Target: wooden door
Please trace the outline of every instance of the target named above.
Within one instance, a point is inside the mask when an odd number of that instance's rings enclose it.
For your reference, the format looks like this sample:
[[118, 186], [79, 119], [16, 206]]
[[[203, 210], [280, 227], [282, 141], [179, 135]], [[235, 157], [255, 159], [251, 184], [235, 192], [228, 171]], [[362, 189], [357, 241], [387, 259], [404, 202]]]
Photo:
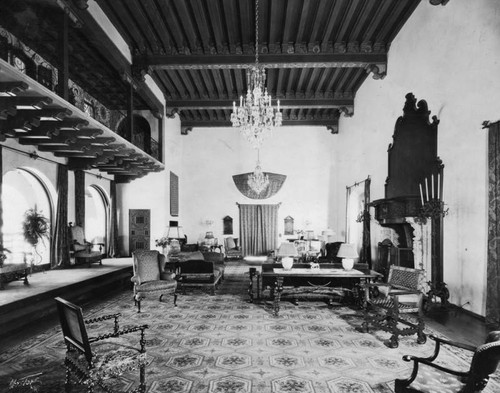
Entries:
[[130, 255], [136, 250], [150, 250], [150, 209], [129, 209], [129, 249]]

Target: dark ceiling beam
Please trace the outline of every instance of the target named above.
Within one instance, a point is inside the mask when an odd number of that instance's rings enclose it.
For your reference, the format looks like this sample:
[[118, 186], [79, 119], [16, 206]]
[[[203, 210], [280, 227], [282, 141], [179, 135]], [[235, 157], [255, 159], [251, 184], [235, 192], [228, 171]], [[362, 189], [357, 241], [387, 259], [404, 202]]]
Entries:
[[[343, 53], [321, 54], [261, 54], [258, 62], [266, 68], [325, 68], [329, 67], [344, 68], [364, 68], [372, 64], [379, 65], [385, 65], [387, 62], [387, 53], [375, 52], [377, 53]], [[220, 69], [224, 68], [239, 69], [249, 68], [253, 66], [255, 62], [254, 56], [250, 54], [243, 54], [239, 55], [184, 55], [180, 56], [166, 55], [158, 55], [136, 56], [133, 63], [139, 67], [150, 67], [154, 69]]]
[[[338, 119], [304, 119], [302, 120], [283, 120], [283, 126], [322, 126], [329, 127], [338, 125]], [[220, 120], [216, 121], [212, 120], [195, 120], [193, 121], [182, 121], [182, 127], [185, 128], [203, 127], [203, 128], [226, 127], [232, 127], [231, 121], [226, 121]]]
[[[315, 98], [293, 99], [284, 98], [280, 100], [280, 108], [286, 109], [289, 108], [302, 108], [306, 107], [317, 108], [338, 108], [346, 106], [354, 106], [354, 98]], [[232, 109], [234, 100], [228, 99], [223, 99], [219, 100], [177, 100], [167, 101], [167, 107], [176, 108], [179, 110], [193, 110], [226, 109]], [[236, 105], [240, 105], [237, 101]]]

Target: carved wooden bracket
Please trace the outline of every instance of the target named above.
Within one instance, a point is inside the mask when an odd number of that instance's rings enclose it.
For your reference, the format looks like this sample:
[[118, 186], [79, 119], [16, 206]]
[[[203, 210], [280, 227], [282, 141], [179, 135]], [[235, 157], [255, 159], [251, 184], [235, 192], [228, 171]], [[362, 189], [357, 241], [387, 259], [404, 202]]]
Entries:
[[181, 126], [181, 135], [188, 135], [188, 133], [192, 131], [193, 127], [191, 126]]
[[429, 0], [430, 4], [435, 6], [438, 5], [442, 5], [442, 6], [446, 5], [449, 1], [450, 0]]
[[371, 64], [365, 67], [367, 73], [373, 73], [373, 79], [384, 79], [386, 75], [386, 65], [377, 64]]

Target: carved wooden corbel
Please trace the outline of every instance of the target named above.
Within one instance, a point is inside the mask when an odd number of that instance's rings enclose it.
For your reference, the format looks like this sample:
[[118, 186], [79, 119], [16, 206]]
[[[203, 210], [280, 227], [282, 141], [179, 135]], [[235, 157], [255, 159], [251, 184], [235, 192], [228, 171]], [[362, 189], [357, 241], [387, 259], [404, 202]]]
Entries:
[[446, 5], [449, 1], [450, 0], [429, 0], [430, 4], [435, 6], [438, 5], [442, 5], [442, 6]]
[[191, 126], [182, 126], [181, 129], [181, 135], [188, 135], [188, 133], [192, 131], [193, 127]]
[[338, 134], [338, 125], [327, 125], [327, 130], [329, 130], [331, 134]]
[[[365, 67], [367, 73], [373, 73], [373, 79], [377, 80], [380, 79], [384, 79], [386, 75], [385, 65], [379, 65], [371, 64]], [[382, 71], [381, 68], [385, 68]]]
[[171, 119], [175, 118], [175, 115], [180, 113], [178, 108], [172, 108], [170, 109], [166, 109], [166, 110], [165, 114], [167, 118]]
[[343, 106], [338, 109], [339, 113], [344, 115], [344, 117], [352, 117], [353, 115], [353, 107], [349, 107]]

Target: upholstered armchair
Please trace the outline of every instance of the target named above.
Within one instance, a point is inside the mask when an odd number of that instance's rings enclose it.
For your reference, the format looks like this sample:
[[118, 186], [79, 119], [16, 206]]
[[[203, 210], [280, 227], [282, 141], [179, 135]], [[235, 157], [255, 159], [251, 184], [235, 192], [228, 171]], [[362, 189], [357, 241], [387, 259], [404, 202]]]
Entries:
[[164, 271], [165, 261], [165, 256], [156, 250], [140, 250], [133, 253], [133, 271], [134, 275], [131, 279], [134, 285], [134, 300], [137, 307], [137, 312], [141, 312], [141, 300], [150, 296], [155, 296], [159, 295], [159, 301], [161, 302], [163, 296], [166, 294], [172, 295], [174, 306], [176, 306], [177, 296], [177, 283], [175, 273]]
[[239, 245], [238, 244], [238, 239], [236, 238], [230, 237], [226, 237], [224, 240], [224, 244], [226, 259], [240, 259], [243, 257], [242, 252]]
[[[84, 320], [82, 308], [61, 298], [57, 297], [56, 302], [63, 335], [67, 349], [64, 363], [66, 369], [65, 390], [69, 391], [73, 382], [86, 386], [86, 392], [92, 393], [95, 387], [99, 387], [108, 392], [113, 392], [113, 381], [124, 373], [139, 370], [139, 384], [133, 392], [144, 393], [146, 389], [145, 374], [146, 359], [145, 332], [149, 325], [133, 326], [128, 325], [123, 329], [119, 329], [119, 320], [120, 314], [107, 315], [91, 319]], [[89, 337], [86, 326], [89, 324], [113, 319], [114, 323], [112, 331], [108, 333], [103, 333], [96, 337]], [[138, 347], [134, 347], [123, 335], [139, 331]]]
[[[85, 239], [84, 231], [82, 227], [74, 225], [70, 222], [69, 226], [70, 248], [70, 252], [75, 259], [75, 264], [86, 263], [90, 268], [92, 263], [97, 263], [98, 261], [101, 266], [103, 256], [102, 251], [103, 243], [99, 243], [93, 244], [89, 242]], [[98, 246], [100, 250], [93, 250], [93, 246]]]
[[[477, 347], [440, 338], [433, 335], [428, 335], [435, 343], [434, 353], [429, 357], [423, 358], [407, 355], [403, 356], [403, 360], [413, 363], [413, 371], [408, 379], [395, 379], [395, 393], [422, 393], [441, 392], [474, 393], [483, 391], [488, 383], [490, 375], [495, 372], [500, 361], [500, 331], [493, 331], [488, 334], [484, 344]], [[442, 345], [465, 350], [472, 354], [472, 358], [469, 370], [455, 370], [450, 368], [445, 364], [436, 361]]]
[[325, 255], [323, 256], [318, 257], [318, 263], [342, 263], [342, 258], [337, 257], [337, 254], [340, 248], [341, 244], [343, 244], [343, 242], [331, 242], [325, 244]]
[[[424, 297], [423, 288], [425, 277], [423, 270], [408, 268], [392, 265], [389, 270], [387, 283], [367, 283], [362, 286], [365, 293], [365, 300], [363, 330], [368, 333], [369, 326], [392, 333], [388, 345], [392, 348], [397, 348], [399, 344], [399, 336], [417, 334], [417, 343], [423, 344], [427, 341], [424, 332], [425, 325], [423, 317], [423, 303]], [[404, 329], [399, 325], [405, 325]]]

